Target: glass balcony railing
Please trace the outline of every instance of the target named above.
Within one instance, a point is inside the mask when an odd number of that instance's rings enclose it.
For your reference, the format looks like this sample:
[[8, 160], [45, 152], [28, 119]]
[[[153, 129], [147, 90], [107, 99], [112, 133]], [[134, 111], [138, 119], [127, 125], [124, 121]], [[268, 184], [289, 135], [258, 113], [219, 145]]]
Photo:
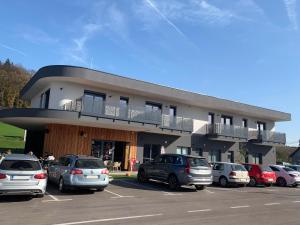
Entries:
[[286, 143], [286, 134], [284, 133], [275, 132], [267, 130], [260, 131], [256, 130], [252, 130], [254, 131], [249, 131], [249, 139], [252, 140], [256, 140], [260, 142], [267, 142], [272, 143], [285, 145]]
[[75, 100], [77, 101], [71, 101], [65, 104], [62, 108], [63, 110], [80, 112], [84, 116], [94, 116], [94, 117], [111, 119], [120, 120], [131, 122], [135, 122], [147, 124], [153, 124], [160, 127], [162, 129], [166, 129], [182, 131], [191, 132], [193, 131], [193, 120], [189, 118], [180, 117], [176, 117], [162, 114], [161, 110], [148, 110], [144, 107], [115, 106], [107, 103], [104, 101], [90, 104], [92, 103], [85, 104], [84, 100], [80, 99]]
[[247, 140], [248, 138], [248, 129], [243, 127], [238, 126], [228, 125], [217, 123], [215, 124], [208, 124], [206, 127], [206, 133], [209, 135], [220, 136], [236, 138], [245, 139]]

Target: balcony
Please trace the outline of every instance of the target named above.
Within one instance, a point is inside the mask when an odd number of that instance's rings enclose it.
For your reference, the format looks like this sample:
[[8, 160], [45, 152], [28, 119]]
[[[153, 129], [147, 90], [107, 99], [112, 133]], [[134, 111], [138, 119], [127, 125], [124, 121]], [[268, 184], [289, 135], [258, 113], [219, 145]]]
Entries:
[[267, 145], [271, 144], [276, 145], [285, 145], [286, 143], [286, 134], [284, 133], [275, 132], [267, 130], [262, 131], [254, 130], [253, 131], [249, 131], [249, 140], [255, 143], [261, 144], [265, 144]]
[[153, 110], [148, 110], [144, 107], [137, 107], [117, 106], [109, 104], [104, 101], [96, 103], [85, 104], [84, 100], [81, 98], [73, 102], [66, 103], [62, 108], [63, 110], [72, 111], [76, 111], [80, 113], [80, 116], [89, 116], [105, 119], [117, 120], [122, 121], [126, 121], [129, 123], [133, 122], [134, 123], [149, 124], [154, 125], [162, 129], [172, 130], [176, 131], [185, 132], [193, 132], [193, 120], [189, 118], [180, 117], [176, 117], [162, 114], [161, 110], [151, 111]]
[[207, 124], [206, 127], [206, 134], [207, 134], [209, 138], [214, 139], [225, 141], [247, 141], [248, 139], [248, 129], [243, 127], [238, 126], [228, 125], [218, 123], [216, 124]]

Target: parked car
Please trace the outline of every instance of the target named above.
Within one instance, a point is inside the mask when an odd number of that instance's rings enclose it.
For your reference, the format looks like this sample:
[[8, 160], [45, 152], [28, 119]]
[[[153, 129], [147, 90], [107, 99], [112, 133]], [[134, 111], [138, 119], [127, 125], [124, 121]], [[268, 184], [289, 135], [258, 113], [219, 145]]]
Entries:
[[143, 164], [141, 164], [139, 168], [137, 177], [139, 182], [145, 182], [151, 179], [166, 182], [169, 184], [170, 189], [177, 190], [180, 186], [185, 185], [194, 186], [198, 190], [202, 190], [208, 185], [212, 184], [212, 175], [211, 168], [208, 163], [206, 159], [202, 157], [197, 157], [188, 155], [172, 154], [163, 154], [156, 157], [154, 161]]
[[38, 197], [43, 197], [45, 193], [47, 184], [47, 175], [44, 170], [43, 170], [39, 161], [35, 156], [20, 154], [10, 154], [1, 159], [0, 164], [0, 195], [30, 195]]
[[296, 171], [300, 172], [300, 165], [289, 165], [285, 166], [295, 170]]
[[213, 182], [216, 183], [220, 184], [222, 187], [226, 187], [230, 184], [237, 185], [241, 185], [243, 186], [249, 183], [250, 179], [248, 173], [248, 172], [243, 165], [235, 163], [219, 162], [217, 162], [213, 164], [213, 171], [212, 169], [213, 177]]
[[268, 166], [260, 165], [256, 164], [252, 164], [246, 163], [248, 164], [243, 164], [247, 171], [248, 171], [250, 179], [249, 186], [253, 186], [260, 185], [270, 186], [276, 182], [276, 175], [274, 171]]
[[276, 176], [276, 184], [283, 187], [284, 186], [298, 186], [300, 183], [300, 173], [288, 167], [283, 166], [279, 165], [270, 165], [270, 168], [275, 172]]
[[60, 158], [58, 163], [52, 163], [48, 168], [48, 172], [49, 180], [57, 184], [61, 192], [64, 192], [68, 189], [89, 189], [94, 190], [103, 191], [105, 187], [109, 184], [109, 172], [105, 166], [102, 160], [91, 156], [66, 155], [66, 156]]

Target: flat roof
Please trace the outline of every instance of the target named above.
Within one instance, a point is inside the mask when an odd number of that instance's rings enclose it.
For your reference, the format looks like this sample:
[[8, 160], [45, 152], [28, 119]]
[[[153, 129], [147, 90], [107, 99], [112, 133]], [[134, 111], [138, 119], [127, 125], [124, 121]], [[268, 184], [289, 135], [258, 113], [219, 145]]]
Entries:
[[22, 98], [29, 100], [44, 86], [49, 82], [54, 81], [64, 81], [76, 83], [84, 85], [90, 85], [118, 91], [130, 93], [134, 93], [138, 95], [155, 97], [155, 98], [167, 100], [198, 107], [224, 112], [228, 112], [240, 115], [250, 116], [255, 118], [259, 118], [271, 121], [291, 121], [291, 114], [256, 106], [229, 100], [192, 92], [143, 81], [109, 73], [81, 67], [62, 65], [51, 65], [40, 68], [20, 92]]

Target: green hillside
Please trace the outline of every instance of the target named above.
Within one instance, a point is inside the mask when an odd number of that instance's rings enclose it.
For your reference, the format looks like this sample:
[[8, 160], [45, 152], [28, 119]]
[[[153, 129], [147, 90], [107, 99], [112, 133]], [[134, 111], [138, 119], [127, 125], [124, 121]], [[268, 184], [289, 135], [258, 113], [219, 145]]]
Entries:
[[24, 141], [23, 140], [24, 134], [24, 130], [7, 124], [0, 122], [0, 148], [23, 149], [25, 145]]

